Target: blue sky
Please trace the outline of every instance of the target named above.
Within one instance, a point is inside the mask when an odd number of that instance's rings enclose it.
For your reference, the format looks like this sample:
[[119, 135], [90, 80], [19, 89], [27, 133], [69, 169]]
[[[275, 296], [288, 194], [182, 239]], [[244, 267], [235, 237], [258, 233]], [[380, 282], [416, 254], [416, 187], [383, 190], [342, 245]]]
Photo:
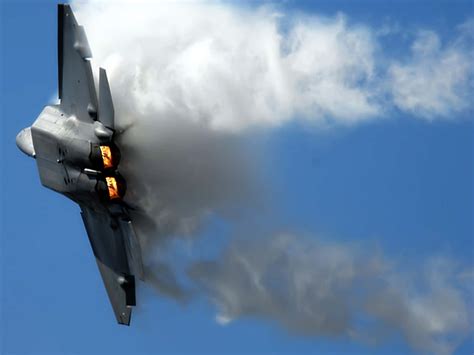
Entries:
[[[56, 43], [56, 4], [52, 1], [24, 2], [5, 1], [1, 3], [2, 63], [2, 196], [1, 212], [2, 238], [2, 293], [1, 350], [6, 354], [97, 353], [309, 353], [391, 354], [410, 353], [414, 350], [396, 333], [376, 347], [342, 337], [306, 336], [289, 333], [277, 323], [251, 316], [237, 319], [224, 327], [214, 321], [215, 307], [202, 295], [184, 306], [159, 295], [150, 287], [138, 287], [138, 306], [129, 328], [116, 325], [76, 206], [63, 197], [41, 187], [34, 162], [23, 155], [15, 145], [15, 135], [23, 128], [30, 125], [57, 90]], [[272, 229], [294, 230], [301, 234], [323, 236], [339, 241], [366, 243], [379, 246], [390, 259], [417, 268], [419, 261], [435, 255], [444, 255], [472, 269], [474, 254], [473, 128], [472, 108], [450, 111], [449, 118], [421, 119], [418, 111], [400, 105], [385, 110], [382, 118], [323, 130], [298, 120], [287, 122], [262, 137], [264, 148], [262, 167], [273, 195]], [[333, 16], [340, 12], [346, 14], [348, 23], [380, 28], [388, 24], [393, 31], [378, 39], [379, 51], [387, 56], [410, 59], [410, 46], [417, 31], [427, 29], [435, 31], [444, 44], [458, 37], [456, 27], [474, 16], [472, 1], [397, 2], [352, 1], [302, 2], [288, 1], [278, 6], [281, 12]], [[231, 233], [225, 223], [211, 221], [202, 231], [200, 248], [205, 251], [215, 247], [205, 245], [221, 235], [225, 239]], [[456, 349], [457, 354], [471, 354], [474, 350], [472, 336]]]

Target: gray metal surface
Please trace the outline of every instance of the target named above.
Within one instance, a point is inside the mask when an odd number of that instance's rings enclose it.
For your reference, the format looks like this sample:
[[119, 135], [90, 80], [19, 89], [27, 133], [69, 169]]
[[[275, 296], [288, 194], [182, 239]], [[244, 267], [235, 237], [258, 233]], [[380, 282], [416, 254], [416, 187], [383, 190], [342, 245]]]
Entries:
[[77, 22], [69, 5], [58, 5], [58, 15], [62, 20], [59, 21], [59, 32], [63, 34], [57, 37], [61, 43], [58, 43], [59, 61], [59, 74], [60, 78], [59, 83], [59, 88], [61, 103], [61, 108], [64, 113], [68, 115], [75, 115], [78, 120], [86, 122], [90, 122], [97, 116], [97, 99], [90, 61], [91, 53], [84, 30]]
[[111, 304], [117, 320], [121, 324], [130, 325], [131, 307], [135, 305], [135, 275], [143, 280], [143, 266], [141, 256], [141, 249], [130, 218], [127, 205], [122, 201], [125, 183], [117, 170], [120, 154], [114, 142], [114, 111], [111, 93], [105, 70], [101, 68], [99, 88], [100, 107], [98, 107], [94, 80], [89, 60], [91, 53], [84, 29], [78, 25], [69, 5], [58, 6], [58, 63], [60, 104], [45, 107], [31, 127], [22, 130], [17, 137], [17, 144], [20, 150], [29, 156], [35, 158], [41, 182], [44, 186], [64, 195], [80, 205], [82, 218]]
[[127, 252], [128, 262], [133, 274], [137, 276], [139, 279], [144, 280], [144, 272], [141, 251], [140, 245], [132, 224], [132, 220], [120, 219], [119, 222]]
[[101, 123], [105, 126], [111, 129], [114, 129], [114, 109], [108, 80], [106, 72], [103, 68], [100, 68], [99, 85], [99, 115]]
[[114, 312], [116, 319], [119, 324], [127, 325], [127, 327], [130, 323], [132, 308], [130, 308], [134, 305], [127, 305], [126, 298], [127, 300], [127, 289], [121, 286], [121, 284], [116, 280], [119, 280], [121, 276], [112, 269], [105, 265], [100, 260], [96, 259], [97, 264], [103, 280], [105, 288]]

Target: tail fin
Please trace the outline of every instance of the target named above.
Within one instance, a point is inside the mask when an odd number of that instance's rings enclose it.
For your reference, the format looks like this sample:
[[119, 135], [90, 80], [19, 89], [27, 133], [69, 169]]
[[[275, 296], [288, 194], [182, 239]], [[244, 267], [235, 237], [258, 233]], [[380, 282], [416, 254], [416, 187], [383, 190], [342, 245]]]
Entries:
[[114, 129], [114, 110], [112, 98], [106, 72], [104, 68], [100, 68], [99, 85], [99, 107], [98, 118], [101, 123], [108, 128]]

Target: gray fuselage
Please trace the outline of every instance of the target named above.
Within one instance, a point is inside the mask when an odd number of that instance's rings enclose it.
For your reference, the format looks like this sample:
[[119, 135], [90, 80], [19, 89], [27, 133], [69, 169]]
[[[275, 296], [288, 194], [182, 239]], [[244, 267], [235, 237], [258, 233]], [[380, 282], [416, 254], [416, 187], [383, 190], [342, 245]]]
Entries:
[[99, 197], [101, 192], [105, 192], [106, 186], [104, 181], [99, 146], [108, 144], [113, 133], [105, 127], [98, 120], [92, 123], [80, 121], [72, 115], [68, 116], [60, 110], [60, 106], [52, 105], [45, 107], [32, 126], [20, 132], [17, 138], [17, 145], [24, 153], [35, 158], [39, 167], [41, 183], [45, 186], [68, 197], [77, 202], [89, 204], [91, 198], [95, 199]]

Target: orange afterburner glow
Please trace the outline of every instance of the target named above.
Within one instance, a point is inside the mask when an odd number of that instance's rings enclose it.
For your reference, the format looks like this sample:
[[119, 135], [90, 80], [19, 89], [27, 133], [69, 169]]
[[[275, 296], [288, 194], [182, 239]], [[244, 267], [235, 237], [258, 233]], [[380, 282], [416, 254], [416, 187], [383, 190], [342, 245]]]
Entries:
[[112, 154], [111, 150], [109, 146], [100, 146], [100, 149], [104, 168], [112, 168], [113, 166]]
[[117, 181], [114, 177], [105, 177], [106, 182], [110, 200], [120, 198]]

